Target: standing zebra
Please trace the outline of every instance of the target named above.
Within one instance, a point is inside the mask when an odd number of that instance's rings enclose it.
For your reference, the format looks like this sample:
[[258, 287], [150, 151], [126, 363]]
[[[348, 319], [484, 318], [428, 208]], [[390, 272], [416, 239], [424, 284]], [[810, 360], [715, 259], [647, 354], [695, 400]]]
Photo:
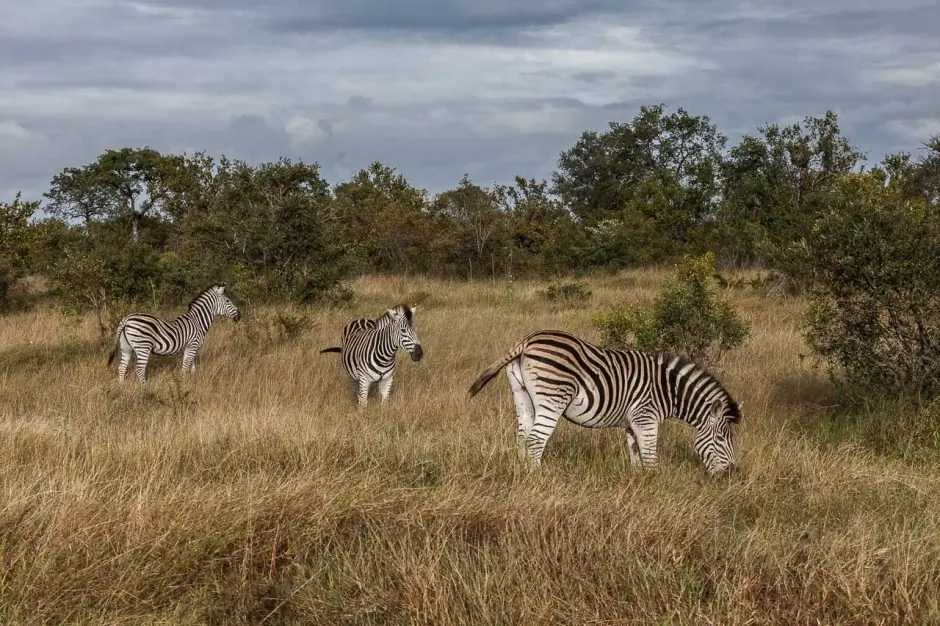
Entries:
[[413, 321], [417, 306], [410, 307], [399, 305], [390, 309], [377, 319], [361, 318], [349, 322], [342, 331], [342, 347], [332, 347], [321, 350], [321, 354], [335, 352], [341, 353], [343, 364], [349, 376], [358, 386], [358, 403], [360, 407], [366, 406], [371, 385], [377, 382], [383, 405], [387, 402], [392, 384], [397, 351], [400, 346], [408, 353], [413, 361], [421, 361], [423, 350]]
[[195, 372], [195, 358], [197, 350], [203, 345], [207, 331], [217, 315], [226, 316], [237, 322], [240, 318], [240, 312], [227, 295], [224, 283], [209, 287], [198, 295], [190, 302], [186, 313], [169, 321], [144, 313], [132, 313], [124, 316], [117, 329], [115, 345], [107, 361], [110, 366], [119, 347], [121, 352], [118, 370], [118, 381], [123, 383], [131, 355], [135, 356], [135, 368], [139, 382], [146, 383], [145, 373], [150, 355], [170, 355], [183, 351], [182, 370]]
[[538, 468], [546, 445], [561, 417], [581, 426], [592, 428], [622, 427], [627, 429], [630, 463], [653, 467], [658, 464], [657, 446], [660, 423], [667, 418], [683, 420], [696, 428], [694, 447], [710, 475], [715, 475], [736, 464], [732, 427], [741, 417], [740, 407], [718, 381], [702, 367], [684, 358], [665, 354], [653, 355], [631, 350], [605, 350], [565, 332], [547, 330], [532, 333], [518, 341], [506, 355], [482, 373], [468, 391], [472, 398], [505, 366], [517, 413], [517, 444], [521, 458], [528, 456], [531, 467]]

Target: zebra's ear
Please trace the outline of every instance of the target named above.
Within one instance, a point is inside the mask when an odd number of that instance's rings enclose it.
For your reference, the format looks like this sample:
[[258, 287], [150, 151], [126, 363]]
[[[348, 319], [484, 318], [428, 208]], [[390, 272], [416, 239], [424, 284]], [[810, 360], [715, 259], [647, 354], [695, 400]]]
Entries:
[[388, 308], [387, 311], [388, 316], [392, 319], [395, 320], [398, 318], [398, 314], [396, 309], [392, 308]]
[[417, 311], [418, 307], [418, 305], [414, 305], [410, 307], [410, 312], [411, 310], [412, 315]]

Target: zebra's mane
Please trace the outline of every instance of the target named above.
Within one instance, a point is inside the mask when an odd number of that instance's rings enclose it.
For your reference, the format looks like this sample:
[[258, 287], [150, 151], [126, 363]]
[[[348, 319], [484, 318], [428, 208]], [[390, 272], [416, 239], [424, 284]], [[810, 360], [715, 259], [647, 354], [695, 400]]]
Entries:
[[[409, 325], [413, 324], [413, 313], [412, 308], [408, 306], [403, 304], [399, 304], [389, 308], [393, 310], [397, 309], [401, 310], [404, 314], [409, 324]], [[390, 317], [389, 312], [387, 311], [374, 320], [377, 322]]]
[[741, 413], [739, 404], [730, 394], [722, 383], [704, 366], [682, 354], [677, 354], [661, 351], [658, 355], [657, 361], [662, 365], [667, 365], [676, 360], [676, 364], [673, 370], [680, 370], [687, 365], [692, 364], [696, 370], [700, 372], [716, 385], [720, 391], [726, 404], [726, 409], [725, 413], [727, 421], [733, 423], [738, 423], [741, 418]]
[[187, 306], [187, 312], [192, 311], [194, 306], [201, 300], [205, 298], [206, 295], [221, 285], [211, 285], [205, 289], [192, 299]]

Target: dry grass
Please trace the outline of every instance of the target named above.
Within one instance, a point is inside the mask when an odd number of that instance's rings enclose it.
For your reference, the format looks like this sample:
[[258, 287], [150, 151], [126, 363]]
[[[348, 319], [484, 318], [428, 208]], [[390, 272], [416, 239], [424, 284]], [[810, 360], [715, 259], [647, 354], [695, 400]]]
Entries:
[[[800, 303], [759, 298], [746, 290], [733, 293], [737, 307], [753, 324], [753, 338], [728, 358], [720, 375], [745, 408], [739, 437], [744, 473], [729, 480], [709, 481], [691, 452], [689, 429], [670, 423], [662, 436], [663, 464], [657, 472], [634, 471], [628, 466], [623, 434], [561, 425], [550, 443], [542, 472], [528, 475], [514, 457], [512, 400], [502, 375], [473, 401], [465, 396], [470, 381], [525, 331], [560, 327], [596, 339], [588, 317], [599, 305], [649, 301], [664, 274], [645, 270], [589, 283], [594, 295], [587, 308], [548, 304], [537, 295], [544, 284], [484, 282], [470, 285], [420, 279], [361, 279], [354, 284], [359, 300], [345, 310], [314, 311], [315, 328], [295, 339], [277, 340], [270, 310], [247, 310], [240, 326], [220, 320], [200, 355], [195, 379], [179, 380], [172, 359], [152, 361], [149, 386], [118, 385], [91, 320], [74, 321], [47, 309], [0, 319], [0, 620], [4, 623], [411, 623], [522, 624], [557, 623], [809, 624], [936, 623], [940, 618], [940, 492], [936, 462], [910, 466], [871, 451], [846, 434], [834, 438], [813, 405], [826, 400], [827, 388], [798, 357], [803, 345], [794, 327]], [[401, 356], [391, 403], [359, 412], [336, 355], [318, 355], [319, 348], [336, 344], [344, 321], [361, 314], [375, 315], [399, 299], [423, 302], [417, 318], [427, 357], [418, 365]]]

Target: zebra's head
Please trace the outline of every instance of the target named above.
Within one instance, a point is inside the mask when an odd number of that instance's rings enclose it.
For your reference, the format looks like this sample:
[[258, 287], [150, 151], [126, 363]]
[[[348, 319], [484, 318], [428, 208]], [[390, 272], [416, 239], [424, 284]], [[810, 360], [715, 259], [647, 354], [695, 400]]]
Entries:
[[397, 334], [399, 338], [399, 346], [407, 352], [413, 361], [420, 361], [423, 356], [423, 351], [414, 322], [414, 315], [418, 307], [416, 306], [409, 307], [404, 305], [399, 305], [393, 308], [387, 309], [387, 315], [391, 321], [391, 325], [398, 331]]
[[709, 475], [717, 476], [737, 466], [734, 442], [733, 424], [740, 422], [741, 412], [740, 405], [729, 397], [720, 396], [705, 405], [704, 410], [709, 414], [698, 429], [694, 443], [694, 448], [701, 458]]
[[212, 312], [216, 315], [227, 317], [231, 319], [237, 323], [241, 317], [240, 312], [228, 296], [225, 283], [221, 283], [213, 286], [210, 290], [212, 297]]

